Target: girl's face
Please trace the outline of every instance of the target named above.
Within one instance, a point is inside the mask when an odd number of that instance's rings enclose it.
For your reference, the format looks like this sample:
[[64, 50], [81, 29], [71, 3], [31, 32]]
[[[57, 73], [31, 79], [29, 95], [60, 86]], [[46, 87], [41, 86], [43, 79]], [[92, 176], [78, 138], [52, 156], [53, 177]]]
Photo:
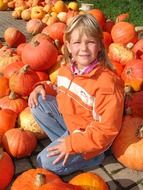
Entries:
[[81, 35], [80, 34], [78, 29], [76, 29], [72, 31], [71, 36], [70, 42], [67, 42], [67, 46], [68, 50], [71, 54], [74, 62], [76, 62], [78, 69], [82, 69], [87, 66], [95, 60], [97, 56], [99, 51], [100, 51], [100, 46], [98, 41], [94, 38], [85, 34]]

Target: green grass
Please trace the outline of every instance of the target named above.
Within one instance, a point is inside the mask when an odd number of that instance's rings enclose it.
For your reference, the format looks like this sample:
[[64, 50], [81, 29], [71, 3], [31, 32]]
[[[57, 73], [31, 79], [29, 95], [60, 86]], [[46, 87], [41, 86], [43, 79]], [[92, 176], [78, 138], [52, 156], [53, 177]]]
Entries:
[[94, 8], [98, 8], [102, 10], [107, 18], [114, 20], [115, 20], [116, 16], [122, 13], [124, 13], [128, 12], [130, 16], [129, 22], [133, 23], [136, 26], [143, 26], [143, 0], [80, 0], [77, 2], [82, 3], [92, 3], [94, 4]]

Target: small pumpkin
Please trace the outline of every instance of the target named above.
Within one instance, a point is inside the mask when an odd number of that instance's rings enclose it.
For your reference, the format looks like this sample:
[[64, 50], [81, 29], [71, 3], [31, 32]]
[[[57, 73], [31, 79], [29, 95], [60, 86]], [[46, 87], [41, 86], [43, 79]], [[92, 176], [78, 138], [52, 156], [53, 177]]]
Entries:
[[107, 183], [103, 180], [103, 178], [98, 175], [94, 173], [89, 172], [85, 172], [80, 174], [79, 174], [73, 177], [69, 182], [71, 184], [80, 186], [85, 190], [91, 190], [95, 189], [102, 190], [109, 190]]
[[40, 80], [38, 76], [35, 71], [32, 70], [29, 65], [24, 65], [22, 68], [14, 73], [13, 74], [10, 78], [9, 81], [9, 86], [11, 90], [12, 91], [13, 91], [18, 94], [22, 96], [29, 96], [30, 93], [33, 89], [34, 84], [35, 84]]
[[124, 116], [121, 129], [120, 132], [114, 141], [112, 145], [112, 150], [113, 154], [117, 160], [125, 166], [132, 169], [143, 171], [143, 151], [142, 153], [143, 145], [143, 118], [137, 117], [128, 116]]
[[142, 83], [143, 85], [143, 60], [135, 59], [131, 61], [127, 64], [126, 64], [122, 73], [121, 76], [125, 84], [125, 86], [130, 86], [134, 91], [138, 91], [142, 90], [143, 86]]
[[2, 138], [2, 144], [6, 151], [12, 156], [17, 158], [21, 158], [26, 156], [30, 156], [32, 152], [33, 152], [37, 145], [37, 140], [35, 136], [32, 132], [28, 131], [24, 131], [23, 129], [16, 128], [13, 128], [4, 133], [3, 137]]
[[4, 32], [4, 38], [6, 42], [9, 47], [17, 47], [20, 43], [24, 43], [26, 42], [26, 38], [25, 36], [18, 28], [14, 27], [8, 27]]
[[11, 93], [7, 96], [2, 97], [4, 98], [0, 98], [0, 107], [4, 109], [9, 109], [13, 111], [18, 114], [20, 114], [28, 105], [27, 101], [23, 98], [18, 96], [16, 93], [12, 92], [9, 92]]
[[10, 91], [9, 86], [9, 80], [5, 77], [1, 75], [0, 76], [0, 98], [1, 98], [8, 95]]
[[6, 190], [12, 179], [14, 175], [14, 164], [11, 158], [7, 152], [4, 152], [2, 148], [0, 148], [0, 190]]

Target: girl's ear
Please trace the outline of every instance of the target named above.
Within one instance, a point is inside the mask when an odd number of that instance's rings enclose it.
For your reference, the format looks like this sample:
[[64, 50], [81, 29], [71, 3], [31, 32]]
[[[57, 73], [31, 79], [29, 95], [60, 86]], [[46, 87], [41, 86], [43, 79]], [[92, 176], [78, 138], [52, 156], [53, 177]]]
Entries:
[[65, 41], [65, 45], [67, 48], [69, 52], [70, 54], [71, 52], [70, 45], [68, 41]]

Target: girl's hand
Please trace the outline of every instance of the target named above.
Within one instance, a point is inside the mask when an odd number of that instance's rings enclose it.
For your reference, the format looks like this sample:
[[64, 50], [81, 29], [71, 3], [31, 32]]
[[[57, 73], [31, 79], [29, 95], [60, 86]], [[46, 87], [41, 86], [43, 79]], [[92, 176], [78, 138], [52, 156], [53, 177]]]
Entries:
[[30, 94], [28, 100], [28, 104], [32, 109], [32, 107], [36, 107], [38, 104], [38, 95], [41, 94], [43, 99], [44, 100], [45, 100], [46, 94], [46, 92], [43, 86], [44, 85], [40, 85], [39, 83], [39, 85], [34, 88], [34, 89]]
[[46, 156], [51, 157], [57, 155], [58, 155], [57, 157], [53, 162], [53, 164], [55, 164], [59, 162], [59, 161], [63, 159], [63, 166], [64, 166], [69, 156], [69, 153], [66, 153], [66, 148], [65, 141], [66, 140], [62, 139], [57, 140], [60, 142], [58, 145], [54, 146], [48, 148], [48, 155]]

